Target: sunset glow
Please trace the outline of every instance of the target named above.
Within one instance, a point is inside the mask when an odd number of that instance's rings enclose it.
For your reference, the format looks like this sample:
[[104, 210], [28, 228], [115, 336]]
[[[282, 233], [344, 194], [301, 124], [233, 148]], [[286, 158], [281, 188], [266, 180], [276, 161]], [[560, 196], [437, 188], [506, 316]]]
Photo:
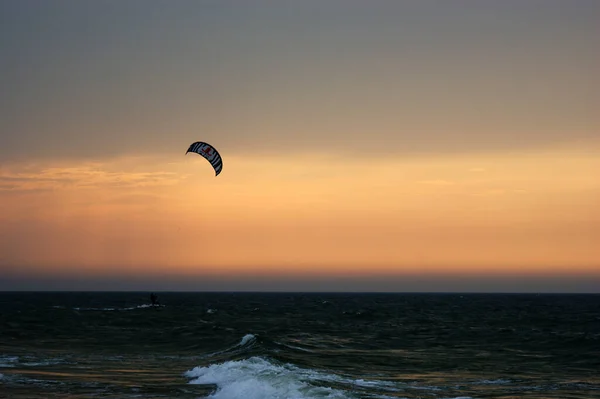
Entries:
[[[54, 22], [86, 14], [90, 21], [110, 20], [110, 13], [96, 3], [99, 14], [92, 17], [82, 7], [46, 6], [57, 12], [38, 22], [36, 34], [51, 33], [56, 40], [54, 53], [31, 38], [19, 39], [18, 33], [40, 18], [17, 6], [3, 6], [25, 25], [10, 25], [13, 36], [2, 35], [2, 52], [25, 64], [26, 55], [47, 63], [38, 70], [3, 69], [8, 89], [1, 94], [7, 115], [0, 123], [5, 144], [0, 157], [0, 272], [23, 282], [29, 277], [75, 276], [79, 278], [132, 276], [161, 277], [239, 279], [246, 276], [317, 281], [321, 278], [480, 276], [583, 276], [600, 281], [600, 134], [598, 79], [592, 68], [600, 59], [591, 38], [600, 31], [576, 11], [564, 23], [550, 4], [546, 16], [512, 32], [510, 21], [521, 18], [508, 5], [482, 17], [498, 22], [495, 35], [474, 40], [478, 32], [468, 11], [461, 18], [458, 6], [440, 6], [453, 15], [441, 21], [431, 6], [409, 7], [421, 20], [437, 24], [441, 35], [425, 34], [418, 43], [419, 25], [397, 25], [386, 13], [401, 13], [402, 6], [363, 7], [338, 5], [348, 13], [328, 25], [332, 6], [298, 6], [297, 14], [276, 8], [263, 20], [253, 7], [209, 6], [200, 1], [195, 8], [201, 21], [205, 11], [219, 22], [205, 27], [185, 19], [186, 7], [168, 9], [182, 20], [163, 40], [181, 45], [164, 50], [171, 63], [156, 58], [147, 39], [159, 34], [161, 23], [151, 20], [132, 25], [122, 21], [114, 29], [124, 33], [113, 50], [109, 33], [97, 22], [98, 49], [107, 55], [104, 60], [76, 56], [77, 40], [90, 45], [92, 39], [55, 31]], [[183, 152], [196, 139], [213, 143], [224, 158], [224, 170], [218, 178], [203, 158]], [[323, 48], [337, 49], [337, 56], [321, 49], [310, 31], [303, 31], [308, 20], [323, 34]], [[521, 44], [532, 51], [509, 50], [498, 38]], [[564, 40], [549, 44], [539, 32], [553, 31]], [[296, 36], [274, 22], [280, 18], [301, 32]], [[358, 37], [347, 31], [357, 20], [362, 22]], [[139, 48], [133, 45], [136, 32], [146, 35]], [[202, 38], [198, 44], [184, 40], [193, 32]], [[581, 43], [581, 53], [572, 54], [574, 42]], [[34, 94], [44, 81], [49, 92]], [[582, 27], [578, 34], [568, 28], [569, 23]], [[313, 21], [310, 10], [324, 14]], [[511, 59], [511, 69], [498, 60]], [[13, 85], [20, 73], [23, 86]], [[554, 50], [565, 53], [554, 61]], [[196, 58], [201, 51], [209, 61]]]

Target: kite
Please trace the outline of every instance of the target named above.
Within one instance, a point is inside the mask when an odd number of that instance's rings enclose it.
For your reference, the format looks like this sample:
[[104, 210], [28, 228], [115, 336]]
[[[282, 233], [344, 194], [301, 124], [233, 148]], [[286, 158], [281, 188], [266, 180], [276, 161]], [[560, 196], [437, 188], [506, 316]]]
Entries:
[[217, 177], [222, 170], [223, 164], [222, 159], [220, 155], [216, 149], [211, 145], [204, 142], [193, 142], [190, 146], [186, 152], [186, 154], [189, 152], [193, 152], [198, 154], [202, 156], [210, 162], [215, 171]]

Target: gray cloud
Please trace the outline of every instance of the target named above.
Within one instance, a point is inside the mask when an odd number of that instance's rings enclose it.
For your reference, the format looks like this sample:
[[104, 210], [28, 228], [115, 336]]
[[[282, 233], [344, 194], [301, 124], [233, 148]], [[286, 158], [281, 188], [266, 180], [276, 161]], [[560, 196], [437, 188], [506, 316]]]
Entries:
[[170, 185], [186, 177], [170, 172], [120, 172], [110, 171], [98, 166], [84, 166], [80, 167], [58, 168], [47, 168], [36, 171], [14, 172], [0, 170], [0, 191], [34, 191], [70, 188], [80, 188], [115, 187], [125, 188], [142, 187], [161, 185]]

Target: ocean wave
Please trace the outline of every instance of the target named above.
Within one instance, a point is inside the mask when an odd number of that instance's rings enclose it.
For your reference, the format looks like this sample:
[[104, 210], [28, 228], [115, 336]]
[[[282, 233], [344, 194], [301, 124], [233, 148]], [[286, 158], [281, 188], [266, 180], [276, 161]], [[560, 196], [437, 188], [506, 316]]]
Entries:
[[0, 367], [4, 367], [6, 368], [13, 367], [17, 364], [19, 360], [19, 356], [0, 356]]
[[213, 384], [217, 386], [216, 391], [207, 398], [214, 399], [258, 399], [271, 398], [308, 399], [320, 398], [337, 399], [347, 399], [354, 398], [351, 393], [338, 389], [321, 385], [323, 381], [328, 380], [327, 375], [310, 369], [302, 369], [289, 364], [277, 364], [262, 357], [252, 357], [247, 359], [214, 364], [204, 367], [197, 367], [183, 374], [190, 379], [190, 384]]
[[505, 379], [495, 379], [493, 380], [482, 380], [477, 382], [478, 384], [485, 385], [505, 385], [513, 383], [509, 380]]
[[253, 347], [257, 342], [257, 337], [253, 334], [245, 334], [238, 343], [228, 348], [221, 351], [210, 353], [204, 357], [212, 357], [225, 354], [230, 355], [239, 354]]
[[8, 368], [21, 367], [31, 367], [50, 366], [62, 364], [70, 364], [72, 363], [66, 360], [67, 359], [51, 357], [47, 358], [42, 358], [34, 356], [0, 356], [0, 367]]
[[247, 345], [256, 341], [256, 336], [252, 334], [246, 334], [241, 340], [237, 346], [240, 347]]
[[22, 366], [33, 367], [46, 366], [50, 366], [62, 364], [69, 364], [69, 362], [68, 362], [63, 359], [48, 359], [46, 360], [40, 360], [26, 361], [21, 363]]
[[165, 307], [165, 305], [159, 305], [144, 304], [140, 305], [127, 307], [106, 307], [102, 308], [92, 307], [74, 307], [73, 310], [80, 311], [128, 311], [142, 309], [152, 308]]
[[310, 353], [314, 353], [315, 351], [298, 346], [284, 343], [278, 342], [276, 340], [275, 344], [285, 347], [285, 348], [303, 352]]

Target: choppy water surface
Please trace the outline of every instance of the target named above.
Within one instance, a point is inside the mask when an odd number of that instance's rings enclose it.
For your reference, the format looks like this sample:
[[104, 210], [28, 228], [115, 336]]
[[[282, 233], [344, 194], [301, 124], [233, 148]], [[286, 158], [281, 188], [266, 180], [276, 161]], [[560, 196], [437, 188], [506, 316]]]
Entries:
[[585, 399], [600, 398], [600, 295], [409, 294], [159, 293], [162, 308], [149, 307], [149, 293], [0, 293], [0, 398], [185, 398], [246, 399], [271, 398], [292, 399], [315, 398], [537, 398]]

